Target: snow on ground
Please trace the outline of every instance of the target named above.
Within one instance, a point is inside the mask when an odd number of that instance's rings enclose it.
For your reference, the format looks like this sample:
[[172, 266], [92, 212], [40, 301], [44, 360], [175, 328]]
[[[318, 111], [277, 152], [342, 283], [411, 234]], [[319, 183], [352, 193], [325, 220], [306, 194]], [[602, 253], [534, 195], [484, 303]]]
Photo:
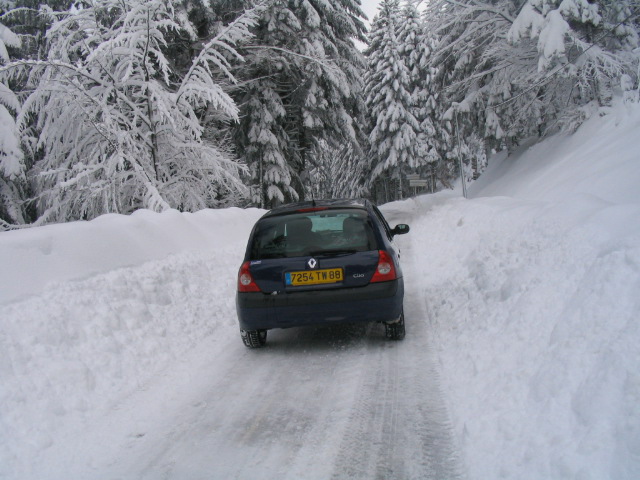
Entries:
[[57, 224], [21, 231], [4, 232], [0, 240], [0, 263], [3, 267], [3, 273], [0, 277], [0, 304], [41, 293], [48, 284], [84, 278], [128, 266], [136, 266], [151, 260], [163, 259], [172, 254], [185, 251], [221, 249], [229, 247], [229, 238], [240, 239], [247, 235], [252, 223], [263, 213], [257, 209], [243, 210], [236, 208], [221, 210], [205, 210], [191, 214], [170, 210], [160, 215], [146, 210], [140, 210], [129, 216], [111, 214], [102, 216], [90, 222], [76, 222]]
[[47, 471], [47, 464], [39, 470], [39, 456], [53, 445], [55, 440], [88, 425], [148, 382], [222, 327], [235, 328], [234, 299], [236, 271], [245, 246], [240, 239], [246, 238], [252, 225], [264, 211], [234, 209], [187, 214], [171, 211], [160, 214], [142, 211], [130, 216], [106, 215], [90, 222], [78, 222], [4, 233], [0, 236], [1, 278], [3, 306], [0, 328], [0, 458], [0, 478], [30, 479], [30, 472]]
[[[316, 340], [312, 331], [275, 331], [261, 357], [243, 348], [238, 337], [233, 302], [235, 277], [248, 233], [261, 211], [233, 209], [189, 214], [139, 212], [129, 217], [108, 215], [95, 220], [0, 234], [0, 352], [0, 479], [103, 478], [106, 471], [113, 478], [207, 478], [194, 472], [219, 471], [221, 478], [258, 478], [297, 478], [340, 478], [330, 464], [349, 470], [351, 462], [381, 462], [369, 453], [391, 439], [417, 463], [404, 471], [406, 478], [421, 478], [427, 462], [435, 472], [456, 471], [446, 463], [459, 456], [469, 479], [633, 479], [640, 477], [640, 201], [639, 109], [618, 108], [607, 117], [590, 120], [574, 136], [554, 137], [493, 165], [470, 189], [470, 200], [461, 199], [459, 191], [430, 195], [382, 206], [391, 223], [410, 222], [412, 232], [400, 238], [407, 284], [407, 340], [381, 349], [377, 330], [325, 332]], [[441, 423], [452, 432], [459, 455], [443, 447], [434, 464], [427, 454], [444, 441], [445, 434], [428, 435]], [[315, 410], [308, 415], [289, 404], [286, 417], [267, 417], [263, 412], [286, 404], [288, 396], [296, 396]], [[440, 383], [434, 391], [414, 376], [434, 367]], [[251, 405], [255, 394], [261, 395], [260, 412], [245, 418], [234, 411]], [[442, 395], [452, 424], [428, 411], [437, 409]], [[268, 423], [280, 436], [286, 448], [264, 435]], [[214, 470], [205, 452], [224, 449]], [[390, 465], [363, 466], [372, 476], [388, 470]], [[371, 366], [395, 372], [396, 383]], [[374, 423], [381, 422], [380, 437], [369, 437]], [[387, 392], [383, 404], [371, 403], [383, 390]], [[251, 465], [241, 462], [247, 452], [255, 459]], [[262, 383], [237, 384], [236, 377]]]
[[428, 311], [433, 347], [437, 351], [446, 397], [471, 478], [640, 479], [640, 166], [640, 111], [625, 112], [622, 108], [609, 117], [590, 121], [574, 137], [555, 137], [527, 150], [516, 159], [496, 166], [471, 191], [472, 200], [466, 201], [451, 194], [420, 198], [413, 207], [422, 216], [411, 233], [422, 242], [424, 274], [421, 290]]

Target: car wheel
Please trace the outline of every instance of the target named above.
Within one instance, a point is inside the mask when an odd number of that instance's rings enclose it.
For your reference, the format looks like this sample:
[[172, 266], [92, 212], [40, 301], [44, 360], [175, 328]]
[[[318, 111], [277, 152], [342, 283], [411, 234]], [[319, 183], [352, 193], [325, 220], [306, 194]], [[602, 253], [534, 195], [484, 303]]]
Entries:
[[402, 312], [399, 320], [393, 323], [385, 324], [385, 331], [386, 337], [392, 340], [402, 340], [405, 336], [405, 330], [404, 313]]
[[244, 344], [249, 348], [259, 348], [264, 346], [266, 342], [267, 334], [267, 330], [252, 330], [248, 331], [244, 330], [241, 330], [241, 336]]

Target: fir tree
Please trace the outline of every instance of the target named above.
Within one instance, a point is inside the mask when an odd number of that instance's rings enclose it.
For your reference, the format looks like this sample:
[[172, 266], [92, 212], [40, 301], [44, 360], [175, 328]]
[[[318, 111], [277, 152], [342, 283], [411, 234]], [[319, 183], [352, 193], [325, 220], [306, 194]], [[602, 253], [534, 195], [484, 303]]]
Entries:
[[[549, 104], [554, 105], [561, 126], [572, 129], [599, 109], [610, 105], [615, 92], [620, 90], [622, 76], [631, 74], [637, 83], [637, 67], [640, 56], [637, 50], [639, 44], [637, 6], [626, 0], [620, 2], [575, 0], [537, 0], [527, 2], [516, 17], [507, 34], [507, 39], [514, 48], [527, 48], [529, 54], [537, 60], [535, 70], [529, 65], [528, 78], [536, 82], [538, 87], [533, 89]], [[553, 123], [546, 121], [542, 128], [554, 127]]]
[[[25, 223], [23, 202], [26, 183], [24, 156], [20, 146], [20, 142], [15, 122], [15, 116], [20, 110], [18, 98], [4, 83], [0, 83], [0, 229], [8, 228], [10, 223], [19, 224]], [[10, 61], [8, 48], [19, 48], [21, 44], [19, 37], [0, 22], [0, 66]], [[4, 20], [5, 15], [1, 15], [0, 20]]]
[[[354, 46], [353, 39], [363, 39], [364, 26], [360, 18], [363, 14], [357, 0], [327, 2], [312, 0], [291, 3], [277, 0], [270, 4], [257, 26], [252, 30], [255, 34], [254, 46], [244, 50], [246, 61], [241, 73], [244, 87], [236, 96], [241, 109], [242, 124], [236, 136], [238, 152], [251, 169], [256, 200], [259, 205], [267, 207], [304, 196], [305, 186], [299, 175], [310, 170], [309, 155], [324, 148], [332, 148], [347, 144], [359, 148], [360, 115], [363, 109], [360, 81], [363, 62], [361, 55]], [[313, 158], [325, 158], [321, 154]]]
[[[411, 73], [399, 47], [398, 33], [401, 25], [399, 0], [382, 0], [379, 12], [373, 23], [366, 53], [368, 61], [368, 69], [365, 78], [365, 88], [367, 109], [371, 119], [369, 137], [372, 160], [370, 178], [371, 184], [381, 184], [387, 200], [403, 197], [403, 176], [409, 168], [417, 166], [416, 141], [420, 126], [414, 115]], [[391, 194], [390, 188], [396, 191]]]
[[[443, 164], [446, 157], [446, 152], [451, 151], [450, 137], [448, 133], [441, 125], [442, 108], [439, 102], [440, 94], [438, 86], [435, 84], [438, 70], [430, 61], [436, 45], [436, 40], [431, 33], [425, 29], [424, 23], [414, 3], [408, 1], [403, 10], [402, 21], [399, 28], [398, 38], [399, 44], [398, 49], [409, 71], [411, 98], [411, 111], [419, 124], [416, 136], [415, 147], [415, 157], [410, 166], [413, 171], [425, 175], [442, 177], [446, 169]], [[448, 183], [447, 174], [440, 182]]]

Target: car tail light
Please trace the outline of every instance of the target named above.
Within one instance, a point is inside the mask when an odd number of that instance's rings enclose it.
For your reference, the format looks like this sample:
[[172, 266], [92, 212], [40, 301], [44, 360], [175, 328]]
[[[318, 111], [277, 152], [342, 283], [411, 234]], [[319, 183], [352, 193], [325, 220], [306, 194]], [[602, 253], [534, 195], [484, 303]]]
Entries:
[[381, 282], [393, 280], [397, 278], [395, 266], [393, 261], [391, 257], [387, 252], [383, 250], [379, 250], [379, 258], [377, 267], [371, 280], [371, 283], [377, 282]]
[[253, 278], [250, 272], [249, 268], [250, 262], [248, 261], [243, 263], [238, 273], [238, 292], [259, 292], [260, 290]]

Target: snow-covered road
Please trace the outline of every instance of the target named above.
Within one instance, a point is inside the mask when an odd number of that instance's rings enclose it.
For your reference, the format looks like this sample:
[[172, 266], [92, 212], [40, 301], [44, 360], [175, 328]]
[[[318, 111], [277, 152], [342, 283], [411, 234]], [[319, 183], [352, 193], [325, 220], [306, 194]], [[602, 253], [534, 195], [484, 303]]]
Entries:
[[[414, 293], [417, 286], [408, 262], [406, 314], [410, 330], [404, 342], [391, 342], [384, 338], [384, 327], [377, 325], [269, 331], [268, 347], [257, 351], [246, 350], [234, 329], [228, 329], [192, 353], [181, 364], [181, 369], [154, 380], [142, 398], [132, 397], [114, 413], [120, 423], [127, 424], [127, 416], [136, 427], [124, 430], [115, 442], [121, 444], [102, 459], [95, 478], [103, 478], [107, 471], [110, 478], [235, 479], [453, 479], [459, 477], [458, 456], [452, 443], [450, 426], [428, 348], [422, 303]], [[168, 392], [173, 393], [150, 413], [143, 412]], [[108, 415], [105, 419], [105, 432], [111, 432], [114, 420]], [[407, 242], [402, 255], [411, 258], [411, 244]]]
[[[435, 372], [427, 354], [424, 322], [415, 322], [410, 336], [402, 343], [389, 342], [384, 337], [384, 328], [361, 326], [290, 330], [270, 332], [268, 347], [259, 351], [248, 351], [240, 344], [236, 335], [204, 343], [180, 368], [159, 378], [142, 393], [130, 398], [104, 419], [103, 427], [114, 446], [93, 467], [96, 476], [87, 476], [87, 467], [77, 464], [79, 474], [92, 478], [187, 479], [389, 479], [427, 479], [458, 478], [457, 458]], [[421, 314], [414, 302], [409, 302], [407, 315]], [[114, 437], [114, 424], [126, 426]], [[171, 394], [158, 405], [158, 395]], [[102, 443], [100, 436], [86, 441]]]

